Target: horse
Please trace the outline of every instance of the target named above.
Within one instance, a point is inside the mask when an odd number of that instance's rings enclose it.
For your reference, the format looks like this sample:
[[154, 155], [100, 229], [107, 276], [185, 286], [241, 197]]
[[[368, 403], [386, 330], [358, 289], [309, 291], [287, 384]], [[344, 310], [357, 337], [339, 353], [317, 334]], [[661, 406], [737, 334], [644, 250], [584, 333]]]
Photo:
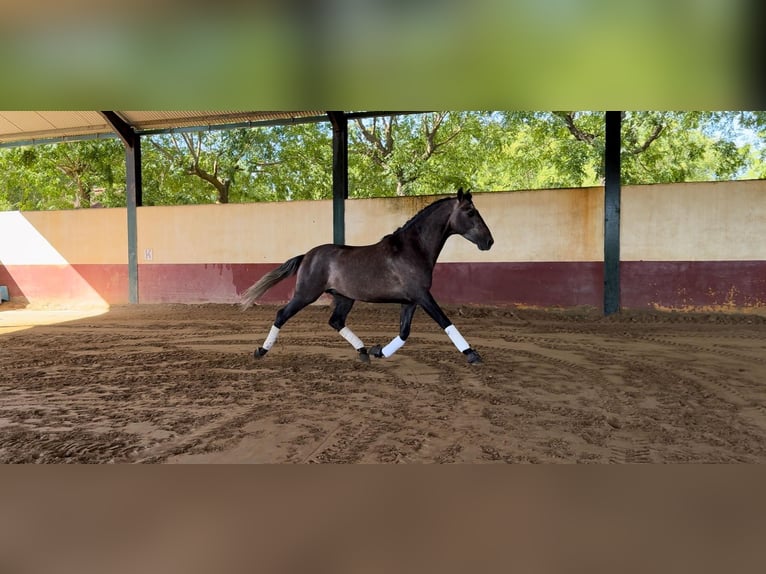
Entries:
[[[270, 288], [287, 277], [297, 274], [295, 291], [290, 301], [276, 313], [275, 320], [263, 344], [253, 352], [255, 358], [263, 358], [274, 345], [281, 329], [290, 318], [326, 292], [334, 298], [334, 309], [328, 323], [357, 351], [361, 361], [370, 362], [370, 356], [387, 359], [403, 346], [409, 335], [412, 318], [419, 305], [443, 329], [457, 349], [465, 355], [469, 363], [481, 363], [481, 357], [466, 341], [430, 294], [434, 266], [447, 239], [456, 233], [474, 244], [482, 251], [489, 250], [494, 242], [491, 232], [473, 203], [471, 193], [460, 188], [456, 195], [441, 199], [429, 204], [398, 229], [374, 244], [363, 246], [328, 244], [317, 246], [301, 255], [295, 256], [265, 275], [242, 294], [241, 307], [247, 309]], [[385, 346], [375, 345], [368, 350], [360, 338], [346, 326], [346, 319], [356, 300], [374, 303], [401, 303], [399, 334]]]

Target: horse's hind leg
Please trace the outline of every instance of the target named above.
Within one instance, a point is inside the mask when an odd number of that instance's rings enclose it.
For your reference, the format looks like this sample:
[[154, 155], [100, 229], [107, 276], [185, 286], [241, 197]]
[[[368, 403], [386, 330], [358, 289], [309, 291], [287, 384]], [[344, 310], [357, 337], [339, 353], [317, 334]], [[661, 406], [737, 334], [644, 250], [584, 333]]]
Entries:
[[345, 339], [350, 343], [359, 354], [359, 359], [365, 362], [369, 361], [369, 356], [363, 342], [345, 324], [346, 319], [354, 303], [355, 300], [333, 292], [335, 307], [329, 321], [330, 326], [337, 331]]
[[281, 308], [277, 313], [274, 323], [262, 346], [258, 347], [254, 353], [255, 358], [263, 357], [272, 347], [277, 340], [280, 330], [289, 319], [302, 309], [317, 299], [318, 295], [312, 299], [310, 298], [300, 297], [296, 294], [288, 303], [285, 307]]

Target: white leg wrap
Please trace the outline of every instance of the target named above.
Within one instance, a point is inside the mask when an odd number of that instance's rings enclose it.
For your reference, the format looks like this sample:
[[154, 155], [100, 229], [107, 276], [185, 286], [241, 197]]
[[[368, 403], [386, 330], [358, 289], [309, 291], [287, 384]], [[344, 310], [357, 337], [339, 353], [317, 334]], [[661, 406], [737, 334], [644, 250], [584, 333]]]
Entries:
[[462, 352], [470, 348], [469, 344], [466, 341], [462, 336], [458, 330], [454, 325], [449, 325], [445, 330], [446, 333], [457, 348], [461, 352]]
[[387, 358], [391, 356], [399, 349], [404, 345], [405, 341], [398, 336], [386, 346], [381, 350], [383, 356]]
[[351, 344], [354, 348], [354, 349], [358, 350], [364, 347], [362, 340], [357, 336], [347, 327], [343, 327], [338, 333]]
[[265, 350], [269, 351], [277, 340], [280, 329], [274, 325], [272, 325], [271, 329], [267, 337], [262, 346]]

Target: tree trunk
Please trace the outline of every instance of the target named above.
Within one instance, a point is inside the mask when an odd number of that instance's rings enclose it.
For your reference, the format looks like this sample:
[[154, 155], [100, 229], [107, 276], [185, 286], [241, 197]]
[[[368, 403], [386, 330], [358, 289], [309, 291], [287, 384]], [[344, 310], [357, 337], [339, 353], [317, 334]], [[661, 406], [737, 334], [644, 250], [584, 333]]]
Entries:
[[77, 184], [77, 190], [75, 195], [74, 204], [74, 208], [78, 209], [81, 208], [91, 208], [91, 188], [87, 185], [82, 182], [82, 180], [78, 177], [76, 182]]
[[229, 202], [229, 191], [231, 184], [232, 180], [227, 178], [221, 185], [218, 189], [219, 203], [225, 204]]

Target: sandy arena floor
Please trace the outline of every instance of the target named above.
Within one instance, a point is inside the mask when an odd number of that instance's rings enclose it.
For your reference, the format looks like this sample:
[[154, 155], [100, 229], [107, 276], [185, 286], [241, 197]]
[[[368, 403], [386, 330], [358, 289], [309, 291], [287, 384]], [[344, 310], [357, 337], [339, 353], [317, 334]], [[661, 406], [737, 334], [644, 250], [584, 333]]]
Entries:
[[[0, 307], [0, 457], [1, 463], [342, 463], [478, 463], [483, 462], [550, 463], [766, 462], [766, 318], [757, 315], [626, 313], [608, 319], [588, 311], [542, 311], [478, 307], [444, 308], [468, 341], [484, 356], [483, 365], [469, 365], [422, 310], [416, 313], [410, 340], [393, 358], [362, 364], [351, 347], [326, 324], [331, 310], [322, 304], [308, 307], [286, 325], [275, 348], [258, 362], [250, 355], [267, 334], [277, 307], [260, 306], [243, 313], [238, 307], [223, 305], [150, 305], [115, 307], [102, 315], [15, 330], [6, 306]], [[398, 333], [398, 306], [356, 305], [348, 324], [367, 344], [386, 343]]]

